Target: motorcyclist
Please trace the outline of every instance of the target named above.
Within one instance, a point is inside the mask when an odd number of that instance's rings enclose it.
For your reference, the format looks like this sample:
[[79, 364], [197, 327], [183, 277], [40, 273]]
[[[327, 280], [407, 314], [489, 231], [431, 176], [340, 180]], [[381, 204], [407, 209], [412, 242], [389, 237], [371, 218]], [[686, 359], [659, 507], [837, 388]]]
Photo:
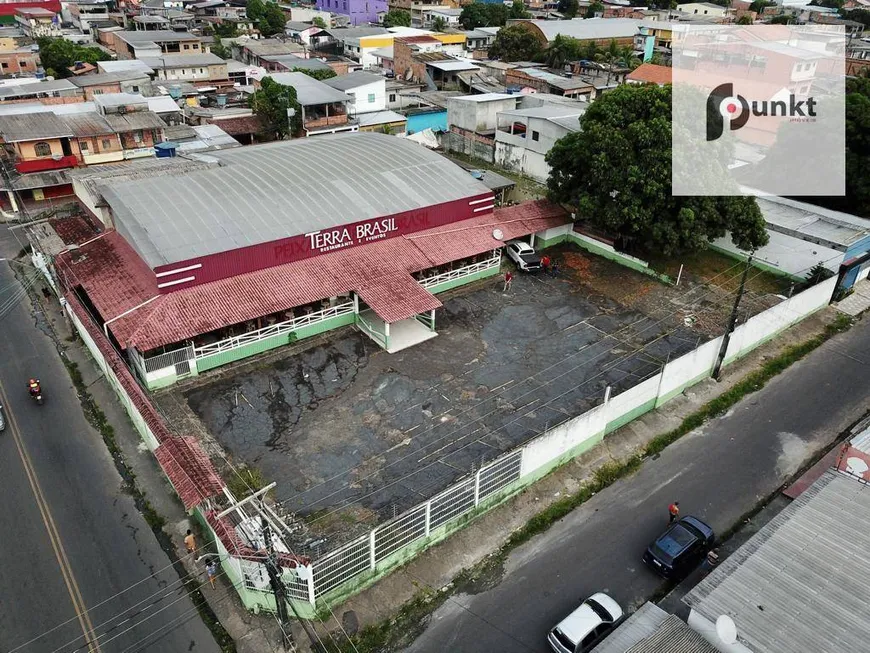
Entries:
[[28, 385], [30, 395], [34, 397], [41, 394], [40, 380], [31, 378]]

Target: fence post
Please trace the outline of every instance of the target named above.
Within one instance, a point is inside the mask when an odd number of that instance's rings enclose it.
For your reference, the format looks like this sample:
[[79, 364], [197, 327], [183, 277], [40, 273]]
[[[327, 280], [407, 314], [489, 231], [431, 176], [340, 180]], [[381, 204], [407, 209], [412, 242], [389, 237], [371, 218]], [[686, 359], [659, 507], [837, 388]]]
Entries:
[[314, 580], [314, 572], [312, 564], [311, 571], [308, 575], [307, 582], [309, 603], [310, 603], [312, 607], [316, 607], [315, 591]]
[[428, 537], [430, 535], [431, 525], [431, 499], [425, 503], [425, 537]]
[[376, 565], [375, 544], [375, 537], [376, 529], [373, 529], [370, 533], [370, 539], [369, 543], [370, 549], [370, 567], [373, 571]]
[[474, 504], [476, 508], [479, 504], [480, 486], [480, 475], [482, 470], [478, 470], [475, 475], [474, 494]]

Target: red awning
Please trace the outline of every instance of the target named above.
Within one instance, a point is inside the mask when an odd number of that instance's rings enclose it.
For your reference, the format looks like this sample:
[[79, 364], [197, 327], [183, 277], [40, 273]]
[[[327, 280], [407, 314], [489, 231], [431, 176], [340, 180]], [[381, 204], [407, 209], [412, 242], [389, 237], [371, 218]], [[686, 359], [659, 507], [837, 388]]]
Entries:
[[407, 273], [398, 273], [393, 275], [380, 278], [361, 288], [357, 292], [366, 304], [374, 310], [376, 314], [388, 323], [394, 323], [437, 308], [442, 307], [442, 303]]

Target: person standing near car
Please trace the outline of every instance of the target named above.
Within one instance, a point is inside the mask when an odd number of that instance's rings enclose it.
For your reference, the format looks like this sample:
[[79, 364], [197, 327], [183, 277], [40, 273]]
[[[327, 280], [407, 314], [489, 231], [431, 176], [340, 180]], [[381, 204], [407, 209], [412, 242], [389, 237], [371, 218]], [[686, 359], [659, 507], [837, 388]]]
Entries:
[[503, 292], [506, 292], [511, 289], [511, 287], [513, 276], [511, 271], [507, 270], [504, 275], [504, 285]]
[[545, 273], [549, 273], [551, 261], [549, 257], [550, 256], [544, 255], [541, 260], [541, 264], [542, 268]]
[[668, 507], [669, 517], [669, 524], [675, 522], [679, 517], [679, 502], [675, 501]]

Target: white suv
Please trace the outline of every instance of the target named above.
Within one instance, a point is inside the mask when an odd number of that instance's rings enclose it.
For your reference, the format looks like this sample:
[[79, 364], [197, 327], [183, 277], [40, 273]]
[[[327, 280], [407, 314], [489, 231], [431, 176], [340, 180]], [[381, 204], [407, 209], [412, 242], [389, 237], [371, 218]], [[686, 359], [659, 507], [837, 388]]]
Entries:
[[539, 270], [541, 267], [541, 258], [529, 244], [525, 242], [516, 240], [507, 241], [505, 248], [507, 255], [517, 266], [520, 270], [525, 271]]

